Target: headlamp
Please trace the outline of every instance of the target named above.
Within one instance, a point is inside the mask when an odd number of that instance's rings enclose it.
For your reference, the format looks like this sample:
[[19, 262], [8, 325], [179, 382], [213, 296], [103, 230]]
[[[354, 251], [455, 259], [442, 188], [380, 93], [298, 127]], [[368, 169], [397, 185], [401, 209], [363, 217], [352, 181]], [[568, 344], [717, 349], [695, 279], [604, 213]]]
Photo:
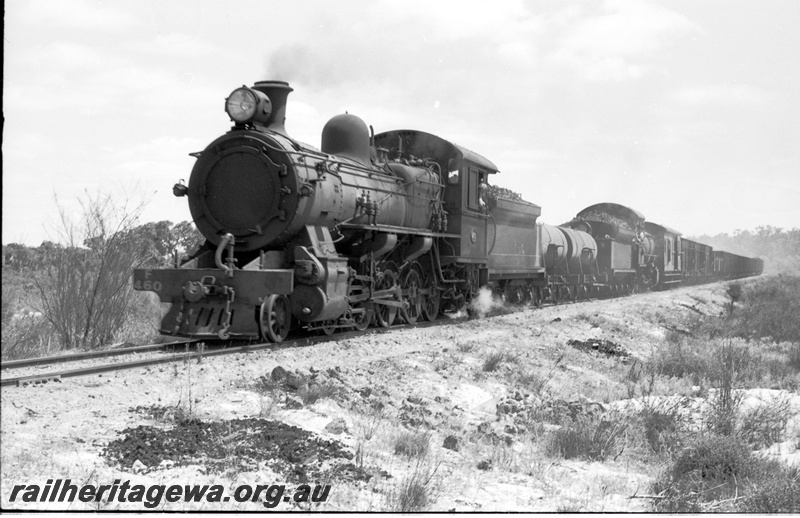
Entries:
[[242, 123], [255, 122], [266, 123], [271, 114], [271, 102], [265, 94], [244, 86], [233, 91], [226, 100], [225, 109], [231, 120], [237, 123]]

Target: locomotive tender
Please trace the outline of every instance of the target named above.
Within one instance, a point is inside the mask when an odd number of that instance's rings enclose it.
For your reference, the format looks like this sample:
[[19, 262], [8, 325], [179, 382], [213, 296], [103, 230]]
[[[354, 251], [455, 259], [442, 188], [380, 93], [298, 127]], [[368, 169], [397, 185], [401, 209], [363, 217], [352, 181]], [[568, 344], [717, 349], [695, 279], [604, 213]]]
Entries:
[[[397, 320], [413, 323], [468, 305], [482, 286], [488, 286], [514, 302], [553, 300], [629, 292], [641, 287], [664, 286], [682, 281], [680, 235], [663, 227], [650, 225], [639, 212], [614, 204], [599, 204], [585, 209], [571, 222], [560, 227], [537, 224], [540, 206], [491, 191], [491, 178], [500, 171], [490, 160], [435, 135], [411, 129], [374, 134], [359, 117], [347, 114], [335, 116], [323, 127], [320, 150], [289, 137], [284, 127], [287, 99], [292, 88], [282, 81], [263, 81], [233, 90], [224, 105], [234, 127], [199, 152], [188, 185], [175, 184], [174, 195], [188, 198], [192, 219], [207, 241], [187, 260], [173, 269], [135, 269], [134, 289], [157, 292], [162, 302], [172, 304], [161, 325], [161, 334], [202, 338], [261, 338], [276, 342], [284, 341], [293, 325], [330, 334], [339, 328], [364, 329], [373, 323], [387, 328]], [[685, 279], [698, 282], [721, 276], [760, 273], [763, 262], [722, 253], [693, 242]]]

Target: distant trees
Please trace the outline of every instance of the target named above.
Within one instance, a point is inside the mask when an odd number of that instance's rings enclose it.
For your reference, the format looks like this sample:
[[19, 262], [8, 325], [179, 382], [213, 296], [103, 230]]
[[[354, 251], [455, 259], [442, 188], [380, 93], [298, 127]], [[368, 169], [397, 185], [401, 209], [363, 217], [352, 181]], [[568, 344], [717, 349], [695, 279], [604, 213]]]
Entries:
[[[93, 195], [87, 194], [80, 199], [82, 211], [73, 217], [60, 207], [61, 244], [46, 240], [38, 247], [29, 247], [15, 243], [3, 246], [3, 269], [13, 270], [16, 277], [29, 278], [33, 289], [26, 297], [28, 305], [40, 311], [44, 320], [52, 327], [62, 348], [95, 347], [111, 343], [126, 321], [136, 297], [131, 285], [132, 270], [136, 267], [162, 267], [172, 263], [174, 250], [183, 255], [204, 241], [201, 235], [188, 221], [175, 224], [167, 221], [137, 224], [143, 204], [133, 208], [104, 194]], [[4, 319], [13, 309], [4, 304]], [[7, 291], [4, 283], [4, 302]]]
[[765, 272], [772, 273], [797, 273], [800, 269], [800, 229], [796, 228], [786, 230], [771, 226], [759, 226], [753, 231], [736, 229], [732, 235], [724, 233], [713, 236], [705, 235], [687, 238], [712, 246], [716, 250], [721, 250], [750, 257], [761, 257], [765, 262]]
[[[173, 253], [177, 251], [180, 256], [185, 256], [205, 240], [192, 223], [185, 221], [174, 224], [167, 220], [147, 223], [122, 231], [126, 240], [130, 240], [138, 251], [139, 267], [160, 267], [171, 265], [173, 261]], [[53, 264], [66, 247], [59, 243], [44, 241], [39, 247], [31, 247], [17, 243], [2, 245], [3, 267], [19, 272], [41, 270]], [[104, 239], [100, 234], [83, 240], [82, 246], [72, 247], [79, 249], [93, 249], [102, 244]]]

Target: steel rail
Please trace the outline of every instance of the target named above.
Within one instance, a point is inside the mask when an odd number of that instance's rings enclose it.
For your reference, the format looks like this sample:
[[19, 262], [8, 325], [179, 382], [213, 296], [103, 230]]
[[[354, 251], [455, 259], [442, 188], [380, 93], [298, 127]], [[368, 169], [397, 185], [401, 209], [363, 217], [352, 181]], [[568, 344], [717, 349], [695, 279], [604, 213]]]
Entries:
[[373, 334], [382, 334], [393, 331], [417, 328], [425, 328], [465, 321], [464, 317], [455, 319], [441, 319], [431, 322], [396, 325], [386, 328], [373, 328], [368, 331], [347, 331], [327, 336], [316, 336], [304, 337], [279, 343], [263, 343], [178, 354], [111, 364], [98, 365], [75, 369], [8, 378], [0, 380], [0, 386], [24, 386], [69, 378], [136, 368], [180, 361], [188, 361], [208, 357], [241, 353], [247, 353], [269, 348], [280, 349], [292, 347], [305, 346], [346, 339]]
[[123, 347], [116, 349], [111, 349], [46, 357], [0, 362], [0, 369], [4, 370], [60, 363], [64, 363], [89, 359], [139, 353], [165, 349], [173, 346], [193, 343], [199, 340], [192, 340], [178, 341], [160, 344], [154, 344], [132, 347]]

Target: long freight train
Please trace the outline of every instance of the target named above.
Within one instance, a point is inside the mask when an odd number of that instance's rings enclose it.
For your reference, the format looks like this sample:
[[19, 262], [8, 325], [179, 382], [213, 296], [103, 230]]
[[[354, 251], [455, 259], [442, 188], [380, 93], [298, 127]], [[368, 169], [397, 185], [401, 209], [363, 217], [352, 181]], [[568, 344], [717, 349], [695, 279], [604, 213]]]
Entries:
[[342, 328], [364, 329], [371, 325], [388, 327], [397, 321], [435, 320], [442, 312], [464, 308], [485, 285], [514, 302], [554, 302], [761, 274], [764, 262], [719, 251], [682, 238], [677, 231], [646, 221], [640, 212], [610, 202], [594, 205], [578, 213], [575, 219], [561, 226], [537, 224], [541, 208], [493, 186], [498, 167], [484, 157], [437, 136], [412, 129], [374, 134], [359, 117], [347, 114], [335, 116], [322, 129], [321, 150], [289, 137], [284, 126], [289, 84], [278, 81], [263, 81], [233, 90], [224, 106], [234, 126], [199, 153], [188, 184], [175, 184], [173, 194], [187, 197], [192, 218], [207, 241], [187, 260], [173, 269], [135, 269], [134, 289], [157, 292], [162, 302], [172, 304], [161, 325], [161, 334], [210, 339], [246, 338], [282, 342], [293, 326], [330, 333]]

